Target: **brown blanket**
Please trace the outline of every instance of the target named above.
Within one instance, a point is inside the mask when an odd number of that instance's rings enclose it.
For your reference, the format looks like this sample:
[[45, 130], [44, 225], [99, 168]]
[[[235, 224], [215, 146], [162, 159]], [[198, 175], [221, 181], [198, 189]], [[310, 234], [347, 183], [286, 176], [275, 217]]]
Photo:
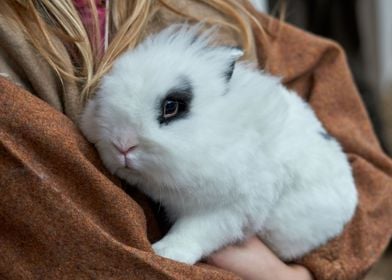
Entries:
[[[17, 64], [30, 64], [14, 55], [21, 49], [4, 46], [4, 39], [0, 43], [0, 70], [7, 69], [16, 82], [28, 81], [24, 85], [29, 91], [24, 90], [8, 80], [0, 77], [0, 278], [9, 279], [236, 279], [235, 275], [204, 264], [188, 266], [155, 256], [151, 249], [151, 243], [161, 237], [164, 230], [153, 204], [142, 195], [133, 190], [126, 192], [121, 188], [119, 182], [105, 171], [93, 147], [83, 138], [73, 122], [59, 111], [69, 112], [68, 116], [75, 120], [77, 109], [68, 109], [77, 106], [70, 101], [74, 96], [55, 96], [52, 92], [63, 90], [47, 76], [47, 85], [40, 80], [39, 69], [21, 71]], [[351, 162], [360, 196], [360, 203], [355, 216], [342, 235], [299, 261], [311, 270], [317, 279], [354, 279], [364, 274], [381, 254], [392, 234], [392, 162], [382, 151], [374, 135], [366, 113], [353, 83], [343, 52], [337, 45], [286, 25], [277, 32], [277, 23], [268, 24], [267, 35], [270, 42], [267, 49], [263, 35], [255, 33], [258, 62], [272, 73], [282, 76], [285, 83], [309, 102], [329, 132], [341, 142]], [[13, 36], [5, 34], [4, 25], [0, 29], [0, 37]], [[267, 17], [258, 15], [260, 21], [266, 23]], [[47, 101], [51, 106], [30, 93], [30, 91]], [[12, 42], [24, 46], [23, 42], [16, 40]], [[69, 92], [75, 92], [75, 88], [68, 87]]]

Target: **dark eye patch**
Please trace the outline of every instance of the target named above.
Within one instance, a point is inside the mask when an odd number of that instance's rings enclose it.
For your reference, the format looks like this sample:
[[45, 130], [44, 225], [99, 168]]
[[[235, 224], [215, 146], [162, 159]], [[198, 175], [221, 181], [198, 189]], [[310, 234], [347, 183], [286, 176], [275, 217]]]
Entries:
[[168, 91], [165, 97], [160, 101], [159, 105], [159, 109], [160, 115], [158, 116], [158, 120], [161, 125], [163, 124], [167, 125], [173, 121], [185, 118], [189, 114], [190, 106], [193, 96], [192, 87], [189, 81], [185, 79], [182, 79], [180, 84]]

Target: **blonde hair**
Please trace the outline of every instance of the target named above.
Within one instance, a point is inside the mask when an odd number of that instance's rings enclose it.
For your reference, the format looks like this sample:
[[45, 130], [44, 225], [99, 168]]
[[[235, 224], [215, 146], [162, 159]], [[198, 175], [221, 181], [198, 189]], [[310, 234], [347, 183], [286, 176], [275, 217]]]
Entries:
[[[89, 31], [85, 28], [72, 0], [55, 1], [51, 0], [1, 0], [0, 5], [0, 14], [14, 19], [24, 33], [26, 37], [59, 76], [60, 80], [75, 79], [78, 83], [81, 90], [81, 99], [85, 100], [93, 94], [101, 78], [111, 67], [116, 58], [127, 49], [134, 48], [142, 37], [147, 25], [159, 8], [166, 8], [191, 20], [201, 20], [184, 14], [177, 10], [164, 0], [151, 0], [129, 1], [122, 0], [110, 1], [110, 33], [109, 44], [105, 52], [101, 48], [97, 11], [94, 0], [85, 0], [89, 6], [93, 23]], [[241, 38], [245, 53], [249, 53], [253, 43], [252, 26], [263, 30], [260, 24], [252, 15], [246, 7], [246, 0], [199, 0], [197, 1], [213, 8], [229, 18], [231, 23], [225, 22], [218, 23], [227, 25], [238, 33]], [[67, 47], [76, 66], [70, 70], [67, 62], [56, 45], [59, 38]]]

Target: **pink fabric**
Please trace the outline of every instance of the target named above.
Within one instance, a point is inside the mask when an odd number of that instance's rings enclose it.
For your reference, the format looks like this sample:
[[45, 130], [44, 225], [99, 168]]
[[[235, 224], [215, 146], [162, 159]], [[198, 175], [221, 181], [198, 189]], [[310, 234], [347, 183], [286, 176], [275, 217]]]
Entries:
[[[78, 11], [81, 17], [83, 23], [87, 29], [90, 29], [92, 22], [92, 17], [90, 9], [87, 0], [73, 0], [74, 4]], [[97, 8], [99, 27], [100, 32], [101, 36], [101, 46], [103, 50], [104, 39], [105, 37], [105, 27], [106, 5], [106, 0], [95, 0], [95, 4]]]

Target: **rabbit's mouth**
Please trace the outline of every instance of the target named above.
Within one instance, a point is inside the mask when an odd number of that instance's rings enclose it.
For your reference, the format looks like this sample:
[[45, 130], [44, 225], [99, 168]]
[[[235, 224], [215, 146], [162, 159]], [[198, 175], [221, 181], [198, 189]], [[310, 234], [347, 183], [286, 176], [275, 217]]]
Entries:
[[124, 168], [132, 170], [137, 170], [141, 167], [139, 165], [138, 154], [140, 153], [138, 145], [134, 145], [129, 147], [127, 146], [124, 148], [120, 148], [114, 145], [112, 145], [116, 148], [112, 150], [113, 155], [117, 162], [120, 166], [120, 168]]

